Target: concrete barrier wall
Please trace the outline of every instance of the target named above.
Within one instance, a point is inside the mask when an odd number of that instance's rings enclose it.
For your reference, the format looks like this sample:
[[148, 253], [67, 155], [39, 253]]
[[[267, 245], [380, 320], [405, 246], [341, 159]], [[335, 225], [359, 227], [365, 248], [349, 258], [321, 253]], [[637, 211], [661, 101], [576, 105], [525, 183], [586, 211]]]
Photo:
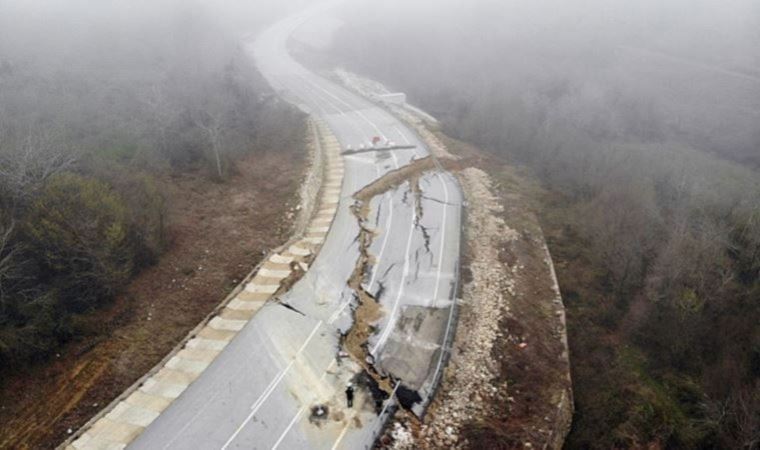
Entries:
[[299, 236], [305, 233], [309, 223], [315, 212], [318, 202], [320, 191], [325, 174], [325, 168], [323, 150], [318, 126], [316, 122], [310, 118], [307, 123], [308, 127], [309, 169], [299, 193], [300, 197], [300, 202], [298, 212], [294, 224], [293, 236]]

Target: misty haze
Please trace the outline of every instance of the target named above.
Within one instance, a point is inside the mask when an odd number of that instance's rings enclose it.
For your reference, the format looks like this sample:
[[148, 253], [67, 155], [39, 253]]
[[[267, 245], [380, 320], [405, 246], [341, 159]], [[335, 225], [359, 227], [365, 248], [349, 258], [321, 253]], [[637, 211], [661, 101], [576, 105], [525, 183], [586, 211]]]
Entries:
[[760, 3], [754, 0], [331, 0], [0, 0], [0, 449], [449, 449], [760, 449]]

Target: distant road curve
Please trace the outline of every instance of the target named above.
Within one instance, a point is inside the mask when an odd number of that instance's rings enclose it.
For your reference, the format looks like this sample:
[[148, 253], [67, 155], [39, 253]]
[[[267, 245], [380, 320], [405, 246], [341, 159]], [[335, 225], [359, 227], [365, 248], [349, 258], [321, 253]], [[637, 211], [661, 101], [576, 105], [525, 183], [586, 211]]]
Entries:
[[[344, 155], [345, 171], [337, 213], [322, 248], [306, 275], [276, 302], [268, 303], [251, 319], [198, 378], [128, 446], [135, 449], [301, 449], [370, 448], [397, 404], [393, 399], [376, 403], [357, 377], [362, 371], [358, 364], [338, 357], [342, 334], [351, 328], [356, 304], [355, 292], [347, 285], [360, 256], [359, 223], [351, 211], [353, 193], [385, 175], [430, 154], [425, 145], [410, 129], [383, 109], [299, 65], [287, 52], [287, 41], [294, 31], [338, 2], [328, 2], [286, 18], [261, 33], [248, 47], [261, 73], [283, 98], [327, 123], [344, 149], [370, 145], [373, 136], [403, 144], [403, 149]], [[382, 313], [375, 332], [366, 344], [380, 370], [394, 375], [393, 393], [400, 389], [419, 394], [424, 403], [433, 394], [446, 360], [447, 346], [454, 327], [460, 246], [462, 194], [455, 178], [447, 172], [432, 171], [372, 199], [365, 226], [373, 229], [373, 239], [367, 251], [373, 256], [363, 278], [363, 288], [378, 298]], [[345, 391], [348, 381], [358, 382], [354, 407], [347, 408]], [[317, 405], [327, 406], [327, 420], [314, 416]]]

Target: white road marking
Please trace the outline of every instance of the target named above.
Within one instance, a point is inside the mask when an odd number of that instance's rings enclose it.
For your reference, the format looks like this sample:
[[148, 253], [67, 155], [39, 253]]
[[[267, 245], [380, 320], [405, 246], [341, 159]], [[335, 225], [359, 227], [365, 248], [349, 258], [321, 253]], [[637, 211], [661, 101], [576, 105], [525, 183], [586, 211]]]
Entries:
[[[287, 428], [283, 432], [278, 440], [273, 447], [272, 450], [276, 449], [295, 423], [299, 420], [306, 408], [304, 405], [298, 412], [291, 421]], [[329, 366], [325, 370], [320, 378], [320, 382], [324, 380], [325, 377], [334, 366], [337, 362], [337, 359], [333, 359]]]
[[[409, 271], [409, 260], [411, 243], [414, 229], [415, 218], [415, 213], [412, 214], [412, 223], [407, 243], [403, 274], [400, 288], [392, 309], [390, 318], [378, 341], [371, 352], [374, 356], [378, 348], [384, 344], [393, 328], [395, 324], [397, 312], [401, 297], [403, 294], [405, 281]], [[355, 113], [360, 116], [368, 123], [373, 126], [382, 137], [387, 140], [385, 134], [363, 113], [317, 84], [303, 77], [302, 78], [305, 82], [317, 88], [344, 105]], [[436, 297], [440, 281], [440, 274], [441, 266], [439, 261], [438, 273], [438, 278], [436, 282]], [[406, 143], [410, 142], [404, 133], [396, 126], [394, 126]], [[381, 259], [379, 256], [378, 261], [373, 268], [373, 274], [370, 286], [374, 281], [374, 275]], [[342, 311], [351, 302], [346, 302], [340, 309], [338, 313]], [[442, 247], [445, 240], [445, 233], [442, 233], [441, 242]], [[332, 108], [339, 109], [333, 103]], [[392, 152], [394, 160], [397, 156]], [[341, 114], [345, 116], [344, 112], [340, 110]], [[445, 196], [449, 197], [447, 191]], [[444, 205], [444, 213], [446, 208]], [[337, 317], [334, 313], [333, 317]]]
[[412, 219], [410, 222], [410, 228], [406, 247], [403, 271], [398, 293], [396, 298], [387, 324], [377, 342], [371, 351], [372, 356], [377, 356], [377, 352], [378, 348], [382, 347], [387, 339], [395, 324], [397, 312], [401, 297], [403, 296], [406, 279], [409, 273], [410, 265], [410, 253], [414, 234], [414, 230], [417, 218], [416, 213], [412, 214]]
[[162, 450], [166, 450], [183, 434], [186, 429], [190, 427], [205, 410], [215, 401], [219, 394], [218, 392], [215, 392], [193, 416], [186, 422], [174, 436], [167, 444], [163, 446]]
[[401, 129], [398, 126], [394, 125], [393, 127], [395, 131], [399, 134], [404, 141], [405, 145], [407, 145], [411, 144], [410, 140], [408, 138], [405, 133], [403, 133]]
[[334, 444], [331, 448], [331, 450], [336, 450], [347, 432], [350, 426], [351, 421], [348, 421], [348, 422], [339, 435], [336, 440]]
[[[400, 289], [392, 309], [389, 322], [372, 351], [372, 355], [387, 340], [394, 325], [399, 304], [403, 293], [405, 281], [409, 273], [410, 260], [409, 259], [416, 218], [417, 213], [413, 212], [406, 250], [404, 268]], [[383, 139], [387, 140], [386, 136], [375, 123], [370, 120], [362, 111], [356, 109], [321, 86], [305, 78], [300, 77], [307, 83], [320, 90], [330, 97], [349, 108], [349, 112], [353, 112], [370, 124]], [[389, 205], [389, 217], [386, 223], [387, 227], [383, 243], [369, 283], [369, 290], [373, 286], [386, 246], [392, 222], [392, 197], [387, 194]], [[445, 237], [445, 223], [447, 206], [444, 205], [443, 225], [442, 229], [438, 269], [436, 275], [436, 285], [433, 300], [435, 304], [439, 290]], [[299, 420], [306, 407], [302, 407], [291, 421], [274, 446], [273, 450], [277, 448], [295, 423]], [[348, 299], [331, 317], [328, 323], [332, 323], [353, 300]], [[350, 422], [342, 431], [331, 449], [336, 450], [349, 428]], [[410, 139], [394, 124], [394, 129], [402, 138], [406, 144], [410, 144]], [[347, 113], [328, 100], [328, 104], [339, 112], [342, 116], [347, 118]], [[359, 129], [362, 136], [367, 140], [367, 136], [361, 128], [356, 126], [355, 122], [351, 121], [352, 126], [355, 130]], [[444, 341], [448, 339], [451, 317], [453, 311], [452, 307]], [[448, 191], [439, 173], [439, 178], [442, 182], [447, 204], [448, 202]], [[400, 167], [395, 152], [391, 152], [396, 169]], [[321, 110], [326, 111], [319, 104], [319, 102], [315, 102]], [[329, 370], [329, 366], [322, 376], [322, 380]], [[439, 369], [442, 360], [441, 356], [436, 373]], [[394, 393], [400, 384], [398, 382], [394, 389]], [[388, 406], [389, 402], [383, 409], [382, 414]], [[335, 359], [330, 366], [334, 365]]]
[[363, 112], [352, 106], [346, 102], [330, 92], [323, 87], [316, 83], [309, 80], [304, 77], [303, 79], [308, 83], [324, 92], [327, 95], [333, 98], [347, 107], [349, 111], [353, 112], [361, 117], [368, 123], [372, 126], [382, 139], [387, 140], [386, 136], [375, 123], [370, 120]]
[[225, 450], [230, 444], [239, 434], [268, 398], [293, 365], [296, 360], [306, 347], [323, 323], [320, 319], [308, 337], [290, 362], [270, 384], [257, 400], [251, 407], [251, 412], [224, 444], [221, 448], [221, 450]]
[[[372, 268], [372, 275], [367, 289], [370, 293], [383, 258], [392, 226], [393, 212], [392, 195], [386, 193], [384, 197], [387, 200], [389, 213], [386, 222], [386, 227], [380, 252], [376, 258], [375, 263]], [[340, 306], [331, 316], [329, 322], [331, 324], [336, 321], [345, 308], [352, 303], [353, 299], [350, 298]], [[399, 169], [399, 164], [398, 159], [394, 151], [390, 151], [394, 162], [395, 169]], [[376, 170], [379, 179], [380, 174], [380, 169], [376, 164]]]
[[[386, 229], [384, 235], [383, 242], [381, 245], [381, 249], [374, 265], [373, 265], [371, 278], [368, 286], [368, 290], [371, 291], [386, 248], [392, 225], [393, 215], [393, 208], [392, 195], [388, 193], [384, 194], [388, 204], [387, 208], [389, 211], [386, 223]], [[394, 151], [390, 151], [394, 162], [395, 169], [399, 169], [399, 163]], [[379, 168], [377, 172], [379, 177]]]
[[401, 381], [397, 381], [397, 382], [390, 396], [388, 401], [385, 404], [378, 417], [382, 417], [385, 413], [387, 409], [392, 402], [399, 386], [400, 386]]
[[[322, 87], [315, 84], [304, 77], [300, 77], [307, 83], [319, 89], [349, 108], [348, 112], [353, 112], [363, 118], [369, 124], [373, 127], [385, 138], [385, 136], [374, 123], [363, 114], [344, 101], [338, 98]], [[385, 234], [380, 253], [373, 268], [373, 272], [372, 279], [370, 283], [370, 290], [373, 283], [387, 243], [388, 237], [388, 233]], [[334, 323], [345, 309], [353, 300], [349, 299], [340, 306], [329, 318], [328, 323]], [[346, 158], [364, 162], [374, 164], [377, 172], [377, 177], [380, 178], [380, 171], [374, 159], [355, 156], [351, 156]], [[389, 208], [389, 219], [386, 223], [387, 231], [390, 231], [392, 224], [392, 198], [388, 198]], [[338, 112], [344, 117], [349, 118], [346, 113], [329, 100], [325, 100], [322, 96], [322, 100]], [[362, 135], [365, 140], [368, 140], [368, 136], [364, 132], [352, 119], [352, 127]], [[399, 165], [398, 159], [395, 152], [390, 151], [391, 155], [394, 161], [395, 168], [398, 169]], [[315, 93], [312, 98], [319, 95]], [[325, 109], [320, 107], [323, 111]]]
[[[315, 97], [322, 97], [322, 101], [333, 109], [339, 114], [345, 118], [357, 134], [361, 136], [362, 141], [366, 141], [370, 138], [359, 125], [357, 125], [355, 120], [349, 117], [349, 115], [343, 110], [337, 107], [334, 103], [329, 100], [325, 100], [323, 96], [319, 95], [312, 87], [311, 89], [312, 93], [306, 93], [318, 107], [318, 108], [322, 110], [324, 115], [327, 116], [327, 112], [321, 105], [319, 101], [315, 101]], [[313, 85], [305, 76], [299, 76], [301, 80], [308, 84]], [[349, 104], [349, 108], [348, 113], [352, 109]]]
[[446, 225], [449, 197], [449, 193], [444, 180], [440, 173], [436, 173], [437, 177], [441, 183], [444, 191], [444, 199], [441, 226], [438, 267], [436, 277], [436, 283], [433, 296], [433, 306], [435, 308], [438, 297], [443, 259], [443, 255], [446, 231]]
[[[329, 322], [331, 324], [339, 318], [342, 313], [352, 302], [353, 298], [349, 297], [330, 317]], [[372, 279], [373, 281], [375, 274], [377, 266], [382, 258], [382, 254], [385, 246], [385, 241], [378, 257], [377, 262], [373, 268], [373, 272]], [[380, 175], [380, 171], [379, 167], [375, 164], [376, 173], [379, 178]], [[388, 205], [391, 212], [392, 210], [392, 205]], [[369, 289], [371, 290], [372, 280]], [[385, 238], [387, 241], [387, 232]]]
[[372, 268], [372, 273], [368, 287], [368, 291], [372, 292], [373, 285], [379, 269], [379, 267], [384, 255], [390, 235], [393, 217], [393, 212], [392, 195], [387, 193], [385, 195], [388, 205], [388, 217], [386, 221], [386, 228], [384, 231], [383, 241], [381, 245], [381, 248], [376, 261]]
[[[441, 344], [441, 349], [438, 362], [433, 376], [433, 381], [436, 378], [441, 368], [443, 362], [443, 358], [446, 351], [446, 342], [448, 341], [451, 330], [451, 323], [453, 319], [453, 314], [456, 303], [456, 292], [453, 293], [454, 297], [450, 306], [449, 316], [447, 322], [446, 331], [444, 335], [443, 341]], [[444, 187], [445, 202], [444, 207], [444, 211], [443, 226], [445, 227], [446, 220], [445, 219], [445, 215], [448, 208], [447, 207], [449, 201], [447, 188], [442, 176], [441, 176], [439, 172], [438, 176]], [[434, 301], [438, 300], [437, 299], [438, 284], [437, 282], [435, 292]], [[441, 258], [442, 256], [443, 240], [442, 238], [441, 251]], [[439, 271], [441, 266], [439, 261]]]
[[272, 450], [276, 450], [294, 424], [298, 421], [305, 411], [307, 406], [303, 406], [297, 413], [293, 418], [285, 430], [281, 435], [275, 444], [273, 445]]

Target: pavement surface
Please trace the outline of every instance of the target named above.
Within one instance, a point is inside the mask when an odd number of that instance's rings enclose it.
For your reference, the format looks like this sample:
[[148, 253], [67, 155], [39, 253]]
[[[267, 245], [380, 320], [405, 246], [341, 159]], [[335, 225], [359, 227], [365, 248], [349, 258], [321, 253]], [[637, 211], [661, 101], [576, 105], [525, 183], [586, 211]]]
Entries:
[[[328, 8], [324, 4], [280, 21], [257, 37], [248, 47], [260, 71], [283, 98], [293, 103], [327, 125], [343, 149], [370, 148], [373, 137], [411, 148], [344, 155], [345, 168], [335, 218], [325, 230], [324, 244], [308, 271], [288, 292], [262, 306], [197, 377], [160, 415], [151, 419], [129, 446], [134, 449], [299, 449], [370, 448], [397, 404], [397, 395], [377, 403], [360, 375], [361, 365], [341, 355], [341, 336], [352, 327], [357, 295], [347, 284], [360, 257], [359, 222], [352, 212], [353, 194], [387, 173], [428, 155], [428, 150], [412, 131], [383, 109], [306, 69], [290, 57], [286, 43], [295, 30]], [[435, 171], [420, 175], [417, 192], [408, 181], [373, 198], [365, 226], [374, 232], [367, 249], [372, 259], [363, 276], [363, 288], [378, 299], [382, 313], [366, 346], [379, 373], [390, 375], [395, 394], [421, 398], [412, 408], [419, 413], [433, 392], [446, 361], [446, 344], [453, 336], [460, 238], [462, 195], [455, 179], [450, 173]], [[350, 381], [355, 385], [354, 407], [347, 407], [345, 388]]]

